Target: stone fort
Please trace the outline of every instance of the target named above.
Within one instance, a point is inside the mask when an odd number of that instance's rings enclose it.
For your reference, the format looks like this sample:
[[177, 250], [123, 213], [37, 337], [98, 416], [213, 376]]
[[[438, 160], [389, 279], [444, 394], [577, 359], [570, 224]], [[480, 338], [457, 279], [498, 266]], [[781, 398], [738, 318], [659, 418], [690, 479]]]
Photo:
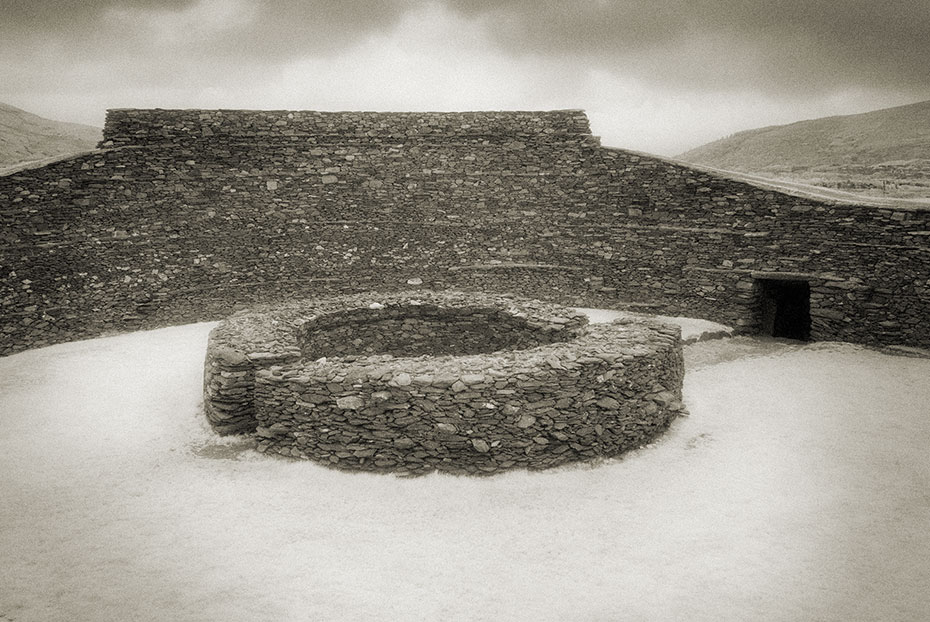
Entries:
[[782, 194], [654, 157], [601, 146], [582, 111], [427, 113], [115, 109], [108, 112], [103, 141], [97, 151], [0, 176], [0, 354], [97, 335], [226, 317], [234, 309], [257, 303], [376, 290], [448, 289], [516, 294], [573, 306], [606, 307], [704, 318], [732, 325], [739, 331], [805, 339], [930, 347], [930, 211], [847, 205]]

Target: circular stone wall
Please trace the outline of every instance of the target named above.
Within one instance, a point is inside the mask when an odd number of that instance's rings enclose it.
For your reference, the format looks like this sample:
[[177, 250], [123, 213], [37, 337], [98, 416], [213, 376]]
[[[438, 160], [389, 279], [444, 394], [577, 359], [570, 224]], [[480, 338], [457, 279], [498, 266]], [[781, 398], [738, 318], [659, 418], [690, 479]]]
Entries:
[[415, 292], [404, 294], [371, 294], [299, 302], [277, 308], [237, 314], [219, 325], [210, 335], [205, 372], [205, 411], [219, 433], [256, 432], [260, 450], [319, 461], [339, 468], [415, 473], [439, 470], [460, 473], [491, 473], [515, 467], [536, 469], [615, 455], [649, 441], [681, 411], [682, 357], [678, 327], [631, 316], [609, 324], [587, 325], [586, 317], [569, 308], [513, 297], [458, 293]]

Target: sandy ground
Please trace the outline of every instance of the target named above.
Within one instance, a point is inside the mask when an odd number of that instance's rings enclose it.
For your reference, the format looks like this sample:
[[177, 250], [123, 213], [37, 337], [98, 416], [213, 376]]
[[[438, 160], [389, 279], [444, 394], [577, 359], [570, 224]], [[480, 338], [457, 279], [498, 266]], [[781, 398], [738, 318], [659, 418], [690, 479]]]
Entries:
[[578, 307], [576, 310], [587, 315], [590, 323], [603, 323], [612, 321], [617, 318], [628, 315], [639, 315], [678, 325], [681, 329], [681, 338], [685, 344], [705, 340], [718, 338], [733, 335], [733, 328], [703, 319], [640, 314], [606, 309], [583, 308]]
[[50, 621], [478, 620], [927, 620], [930, 602], [930, 360], [890, 356], [842, 343], [801, 345], [736, 338], [688, 345], [685, 399], [690, 411], [659, 442], [617, 460], [538, 473], [516, 472], [479, 480], [438, 474], [414, 479], [331, 471], [314, 464], [259, 455], [241, 441], [214, 436], [199, 414], [202, 357], [210, 325], [200, 324], [51, 347], [0, 358], [0, 622]]

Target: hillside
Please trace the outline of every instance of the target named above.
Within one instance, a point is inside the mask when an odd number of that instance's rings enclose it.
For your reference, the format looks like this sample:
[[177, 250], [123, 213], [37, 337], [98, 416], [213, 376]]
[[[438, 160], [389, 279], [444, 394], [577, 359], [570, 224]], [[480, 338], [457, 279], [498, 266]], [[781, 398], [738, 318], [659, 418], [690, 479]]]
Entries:
[[930, 198], [930, 100], [919, 103], [854, 115], [836, 116], [744, 131], [686, 152], [676, 157], [686, 162], [726, 170], [753, 174], [772, 179], [809, 184], [875, 196], [891, 196], [903, 198]]
[[6, 104], [0, 103], [0, 169], [23, 163], [86, 151], [94, 148], [102, 135], [102, 129], [80, 124], [59, 122], [43, 118]]

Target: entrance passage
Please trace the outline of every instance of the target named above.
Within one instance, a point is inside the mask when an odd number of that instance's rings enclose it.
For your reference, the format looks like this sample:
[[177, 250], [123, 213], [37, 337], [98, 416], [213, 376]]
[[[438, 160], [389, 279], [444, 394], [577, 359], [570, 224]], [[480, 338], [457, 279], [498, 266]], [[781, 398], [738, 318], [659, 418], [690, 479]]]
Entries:
[[806, 341], [810, 340], [811, 321], [810, 312], [810, 289], [808, 281], [794, 280], [780, 280], [760, 279], [761, 287], [761, 334], [779, 338], [785, 338]]

